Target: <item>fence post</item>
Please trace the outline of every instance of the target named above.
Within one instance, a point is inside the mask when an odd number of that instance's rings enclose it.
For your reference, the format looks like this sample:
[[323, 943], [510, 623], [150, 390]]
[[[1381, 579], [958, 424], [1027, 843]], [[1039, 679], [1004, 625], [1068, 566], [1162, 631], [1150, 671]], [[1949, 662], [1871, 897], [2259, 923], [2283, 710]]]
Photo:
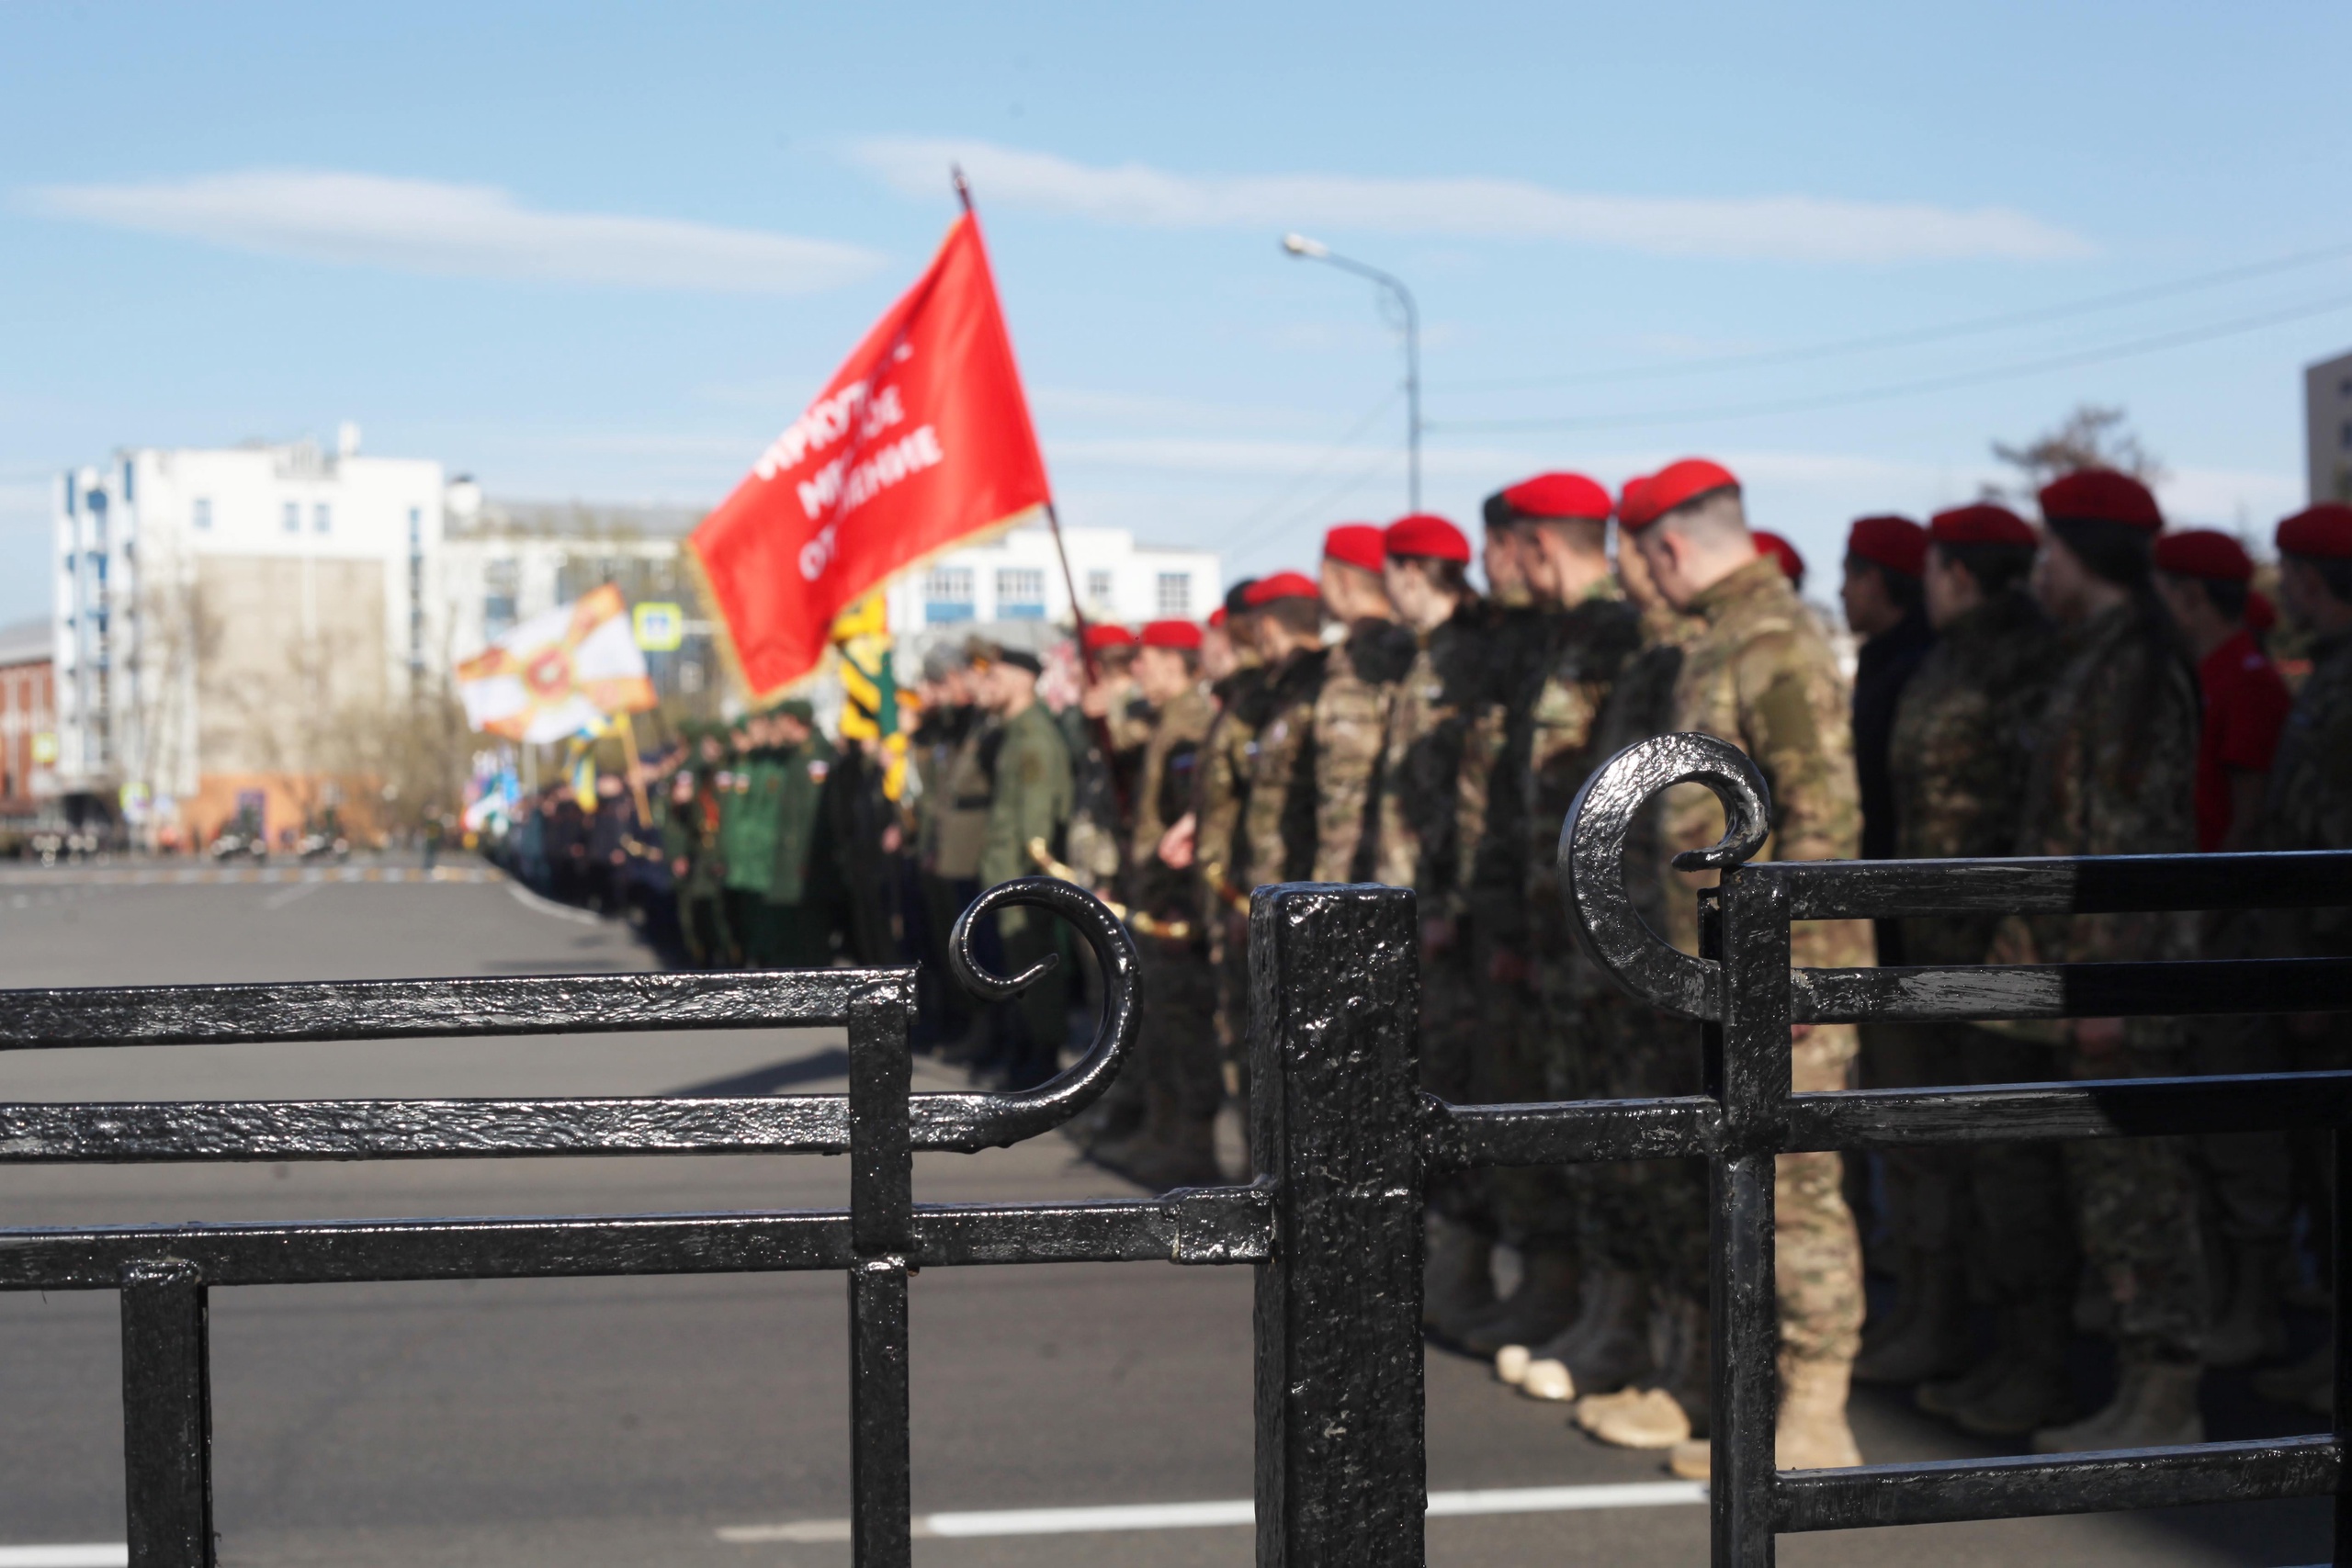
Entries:
[[1421, 1303], [1423, 1239], [1417, 1038], [1419, 998], [1416, 903], [1409, 889], [1296, 883], [1257, 889], [1252, 902], [1249, 949], [1252, 1148], [1261, 1179], [1272, 1179], [1276, 1224], [1273, 1259], [1259, 1269], [1255, 1296], [1256, 1519], [1259, 1568], [1420, 1568], [1426, 1501]]
[[849, 1279], [852, 1428], [853, 1561], [857, 1568], [905, 1568], [910, 1560], [910, 1525], [909, 1255], [912, 1248], [911, 1135], [910, 1122], [910, 1060], [903, 995], [894, 988], [861, 995], [853, 1005], [849, 1031], [852, 1262]]
[[124, 1268], [120, 1287], [127, 1536], [130, 1568], [211, 1568], [214, 1562], [207, 1289], [195, 1264], [169, 1258], [133, 1261]]

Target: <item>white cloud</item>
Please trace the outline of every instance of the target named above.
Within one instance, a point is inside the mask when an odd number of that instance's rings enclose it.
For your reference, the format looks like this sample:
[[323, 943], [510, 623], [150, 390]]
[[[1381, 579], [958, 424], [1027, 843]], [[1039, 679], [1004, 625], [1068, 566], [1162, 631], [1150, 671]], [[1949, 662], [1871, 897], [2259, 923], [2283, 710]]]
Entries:
[[180, 181], [41, 187], [28, 193], [35, 210], [109, 226], [192, 239], [253, 252], [435, 275], [758, 294], [799, 294], [827, 288], [866, 276], [884, 259], [873, 251], [832, 242], [672, 220], [530, 209], [499, 187], [343, 172], [261, 171], [201, 175]]
[[1550, 239], [1658, 254], [1838, 262], [1892, 262], [1979, 257], [2038, 260], [2087, 256], [2095, 248], [2082, 237], [2011, 209], [1988, 208], [1960, 210], [1920, 203], [1882, 203], [1789, 196], [1712, 199], [1601, 195], [1558, 191], [1520, 180], [1473, 177], [1372, 178], [1321, 175], [1193, 177], [1138, 164], [1091, 166], [1056, 155], [964, 140], [878, 137], [852, 144], [851, 156], [901, 193], [935, 196], [947, 164], [964, 166], [982, 200], [1140, 227], [1316, 229], [1497, 239]]

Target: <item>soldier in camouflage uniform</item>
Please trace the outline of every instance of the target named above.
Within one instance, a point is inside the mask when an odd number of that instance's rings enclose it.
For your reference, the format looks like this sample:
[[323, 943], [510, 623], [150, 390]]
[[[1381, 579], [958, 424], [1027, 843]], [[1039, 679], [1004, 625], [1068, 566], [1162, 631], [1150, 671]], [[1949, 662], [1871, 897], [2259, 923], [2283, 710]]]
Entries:
[[1246, 1089], [1247, 898], [1241, 887], [1249, 879], [1249, 841], [1243, 829], [1249, 797], [1250, 763], [1258, 728], [1264, 721], [1270, 675], [1258, 649], [1259, 612], [1246, 602], [1256, 580], [1244, 580], [1228, 589], [1220, 629], [1230, 648], [1235, 668], [1217, 679], [1210, 693], [1217, 711], [1201, 751], [1192, 810], [1192, 850], [1202, 902], [1198, 916], [1207, 934], [1209, 960], [1216, 989], [1215, 1029], [1230, 1094], [1239, 1100]]
[[[1770, 790], [1773, 822], [1765, 857], [1791, 860], [1849, 858], [1859, 849], [1860, 814], [1846, 692], [1826, 638], [1773, 560], [1757, 555], [1735, 477], [1715, 463], [1690, 458], [1633, 485], [1621, 521], [1667, 602], [1706, 623], [1686, 651], [1675, 687], [1671, 729], [1710, 734], [1740, 746], [1755, 761]], [[1851, 1360], [1858, 1348], [1862, 1303], [1859, 1239], [1840, 1187], [1841, 1163], [1835, 1152], [1780, 1156], [1776, 1186], [1776, 1278], [1781, 1321], [1778, 1461], [1782, 1468], [1824, 1468], [1860, 1462], [1844, 1414]], [[1851, 1025], [1797, 1026], [1792, 1032], [1792, 1085], [1799, 1092], [1845, 1088], [1856, 1044]], [[1801, 965], [1868, 965], [1873, 953], [1866, 922], [1804, 922], [1792, 932], [1792, 959]], [[1723, 829], [1721, 807], [1710, 793], [1684, 785], [1667, 797], [1662, 834], [1668, 854], [1714, 843]], [[1668, 938], [1696, 952], [1695, 878], [1669, 871]], [[1695, 1438], [1673, 1450], [1677, 1473], [1704, 1473], [1710, 1455]]]
[[[1461, 532], [1441, 517], [1417, 514], [1386, 529], [1384, 585], [1404, 625], [1416, 635], [1417, 655], [1391, 700], [1380, 768], [1373, 874], [1376, 881], [1417, 889], [1421, 965], [1420, 1066], [1423, 1088], [1451, 1103], [1472, 1100], [1480, 1019], [1469, 937], [1465, 865], [1484, 817], [1487, 777], [1468, 742], [1487, 678], [1487, 608], [1466, 582], [1471, 547]], [[1429, 1233], [1423, 1308], [1425, 1325], [1440, 1331], [1492, 1303], [1491, 1224], [1480, 1181], [1469, 1172], [1433, 1179], [1428, 1190]]]
[[1072, 755], [1075, 795], [1064, 862], [1083, 874], [1091, 890], [1101, 892], [1113, 888], [1120, 878], [1124, 850], [1133, 829], [1135, 777], [1150, 728], [1149, 706], [1136, 694], [1133, 671], [1137, 648], [1136, 635], [1116, 623], [1095, 623], [1084, 627], [1082, 664], [1087, 673], [1080, 701], [1060, 714]]
[[[1532, 981], [1532, 1014], [1521, 1052], [1499, 1065], [1519, 1081], [1502, 1083], [1498, 1099], [1566, 1100], [1581, 1096], [1588, 1076], [1569, 968], [1571, 943], [1555, 873], [1557, 840], [1568, 804], [1598, 759], [1591, 749], [1595, 722], [1619, 671], [1639, 644], [1636, 615], [1617, 593], [1606, 554], [1609, 492], [1582, 475], [1547, 473], [1501, 491], [1503, 523], [1532, 599], [1543, 607], [1542, 635], [1508, 704], [1501, 774], [1490, 794], [1515, 796], [1506, 819], [1517, 840], [1508, 853], [1483, 862], [1476, 874], [1510, 877], [1519, 887], [1520, 945], [1505, 966]], [[1498, 1377], [1543, 1397], [1564, 1398], [1573, 1392], [1558, 1374], [1562, 1333], [1577, 1324], [1581, 1193], [1591, 1179], [1584, 1168], [1497, 1171], [1493, 1183], [1499, 1225], [1523, 1254], [1522, 1283], [1508, 1301], [1460, 1336], [1464, 1348], [1495, 1357]], [[1587, 1288], [1580, 1300], [1596, 1304], [1601, 1293]]]
[[1345, 635], [1328, 653], [1320, 689], [1316, 693], [1310, 740], [1316, 803], [1315, 851], [1309, 875], [1318, 882], [1361, 882], [1373, 876], [1374, 840], [1372, 818], [1390, 704], [1417, 650], [1411, 632], [1398, 624], [1384, 583], [1385, 542], [1382, 529], [1367, 525], [1342, 525], [1328, 531], [1318, 584], [1327, 613], [1345, 628]]
[[1220, 1180], [1213, 1134], [1224, 1089], [1221, 1056], [1213, 1028], [1216, 993], [1193, 858], [1186, 846], [1167, 844], [1170, 834], [1191, 809], [1199, 761], [1216, 713], [1199, 680], [1200, 627], [1189, 621], [1166, 620], [1146, 626], [1136, 660], [1137, 685], [1155, 714], [1137, 772], [1133, 842], [1120, 888], [1135, 931], [1146, 1005], [1134, 1071], [1143, 1086], [1147, 1114], [1136, 1137], [1096, 1150], [1099, 1161], [1158, 1190]]
[[1248, 795], [1240, 829], [1247, 844], [1247, 882], [1250, 886], [1312, 879], [1319, 842], [1315, 748], [1317, 706], [1331, 654], [1320, 639], [1322, 607], [1317, 583], [1296, 572], [1282, 572], [1258, 581], [1250, 590], [1251, 608], [1257, 612], [1256, 640], [1267, 671], [1263, 694], [1256, 705], [1245, 778]]
[[[1856, 1373], [1873, 1382], [1920, 1383], [1918, 1404], [1982, 1435], [2021, 1436], [2064, 1413], [2067, 1309], [2077, 1264], [2060, 1157], [2053, 1145], [2037, 1143], [1912, 1150], [1888, 1161], [1888, 1184], [1908, 1187], [1895, 1212], [1909, 1223], [1894, 1238], [1905, 1291], [1893, 1323], [1875, 1333]], [[1899, 858], [1982, 857], [2009, 854], [2018, 840], [2032, 739], [2057, 659], [2054, 630], [2024, 587], [2038, 539], [2030, 525], [1998, 505], [1976, 503], [1932, 518], [1924, 582], [1929, 616], [1939, 637], [1899, 699], [1889, 751]], [[1900, 1081], [1872, 1079], [1869, 1088], [2017, 1082], [2047, 1077], [2050, 1064], [2041, 1049], [1968, 1023], [1881, 1024], [1894, 1046], [1869, 1065], [1902, 1062]], [[1991, 944], [1996, 917], [1960, 915], [1905, 919], [1898, 933], [1907, 963], [1934, 965], [1982, 963]], [[1997, 1332], [1992, 1354], [1972, 1363], [1971, 1297], [1992, 1308]]]
[[[2287, 610], [2310, 637], [2311, 671], [2298, 693], [2272, 766], [2259, 848], [2284, 851], [2352, 850], [2352, 506], [2326, 502], [2282, 521], [2276, 535], [2280, 558], [2279, 590]], [[2352, 958], [2352, 910], [2328, 907], [2274, 913], [2268, 951], [2282, 956]], [[2286, 1066], [2290, 1070], [2340, 1070], [2352, 1064], [2352, 1020], [2341, 1012], [2299, 1015], [2281, 1021], [2280, 1042]], [[2335, 1368], [2334, 1347], [2326, 1343], [2298, 1363], [2256, 1375], [2255, 1387], [2267, 1397], [2296, 1403], [2324, 1414], [2331, 1409]], [[2312, 1235], [2329, 1235], [2333, 1215], [2329, 1134], [2317, 1133], [2294, 1136], [2297, 1173], [2307, 1198]]]
[[[2147, 488], [2121, 474], [2094, 469], [2063, 477], [2041, 492], [2046, 531], [2034, 570], [2034, 594], [2062, 630], [2062, 660], [2035, 737], [2018, 852], [2035, 856], [2193, 852], [2195, 842], [2192, 795], [2199, 703], [2192, 672], [2150, 584], [2150, 545], [2163, 520]], [[2113, 1303], [2120, 1390], [2110, 1405], [2076, 1424], [2043, 1427], [2033, 1438], [2037, 1452], [2138, 1447], [2202, 1440], [2198, 1393], [2206, 1303], [2196, 1186], [2183, 1139], [2123, 1137], [2068, 1145], [2064, 1152], [2080, 1244]], [[2180, 959], [2196, 955], [2196, 917], [2173, 912], [2006, 918], [1995, 931], [1994, 961], [2018, 964]], [[2187, 1034], [2177, 1019], [2087, 1020], [2002, 1025], [2005, 1032], [2055, 1046], [2055, 1077], [2109, 1077], [2180, 1073]]]

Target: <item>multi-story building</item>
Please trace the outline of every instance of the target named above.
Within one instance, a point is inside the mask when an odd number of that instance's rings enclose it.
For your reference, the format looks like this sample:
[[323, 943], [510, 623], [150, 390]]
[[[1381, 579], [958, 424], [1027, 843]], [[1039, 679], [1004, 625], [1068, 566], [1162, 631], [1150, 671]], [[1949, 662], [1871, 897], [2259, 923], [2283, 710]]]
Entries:
[[1036, 646], [1069, 622], [1073, 584], [1089, 620], [1136, 624], [1157, 618], [1203, 618], [1219, 604], [1222, 587], [1216, 553], [1138, 546], [1126, 530], [1067, 526], [1062, 532], [1070, 562], [1068, 582], [1048, 529], [1027, 527], [1008, 532], [989, 542], [944, 551], [922, 567], [899, 576], [888, 590], [891, 625], [903, 640], [919, 647], [976, 632], [1004, 641]]
[[387, 733], [384, 717], [446, 680], [447, 620], [438, 579], [445, 482], [437, 461], [363, 457], [356, 426], [345, 424], [332, 451], [308, 440], [221, 449], [124, 448], [108, 464], [69, 471], [56, 483], [53, 638], [57, 686], [58, 787], [79, 817], [119, 809], [135, 831], [171, 826], [200, 837], [242, 810], [260, 810], [275, 833], [329, 804], [366, 810], [344, 793], [373, 772], [364, 751]]
[[0, 821], [19, 822], [39, 819], [54, 803], [58, 741], [54, 706], [53, 663], [54, 636], [51, 621], [37, 619], [0, 627]]
[[2352, 353], [2306, 367], [2307, 454], [2309, 472], [2309, 500], [2314, 503], [2325, 501], [2352, 502]]

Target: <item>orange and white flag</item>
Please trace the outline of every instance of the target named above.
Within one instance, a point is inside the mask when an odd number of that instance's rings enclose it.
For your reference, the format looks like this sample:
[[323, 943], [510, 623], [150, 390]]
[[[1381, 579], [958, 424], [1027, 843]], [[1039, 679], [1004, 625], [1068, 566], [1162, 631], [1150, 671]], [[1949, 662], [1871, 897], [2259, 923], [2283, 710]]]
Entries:
[[522, 623], [482, 653], [459, 664], [455, 673], [471, 728], [526, 742], [543, 743], [601, 730], [608, 715], [654, 708], [658, 699], [632, 630], [628, 608], [617, 587], [608, 583], [572, 602]]

